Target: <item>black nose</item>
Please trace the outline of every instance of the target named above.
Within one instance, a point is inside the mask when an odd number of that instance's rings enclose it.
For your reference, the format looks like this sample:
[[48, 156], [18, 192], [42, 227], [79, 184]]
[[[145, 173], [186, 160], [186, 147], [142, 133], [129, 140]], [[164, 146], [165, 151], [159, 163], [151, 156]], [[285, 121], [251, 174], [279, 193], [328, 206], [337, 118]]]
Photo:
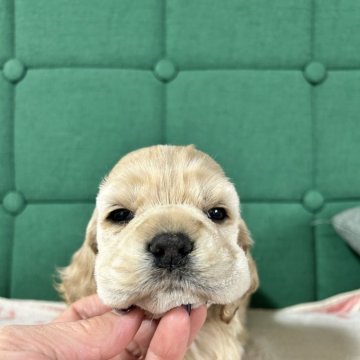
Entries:
[[193, 248], [193, 243], [186, 234], [180, 233], [163, 233], [157, 235], [153, 238], [148, 246], [148, 250], [153, 254], [156, 266], [161, 268], [165, 268], [169, 270], [173, 270], [175, 268], [183, 266], [187, 263], [188, 259], [187, 255], [192, 252]]

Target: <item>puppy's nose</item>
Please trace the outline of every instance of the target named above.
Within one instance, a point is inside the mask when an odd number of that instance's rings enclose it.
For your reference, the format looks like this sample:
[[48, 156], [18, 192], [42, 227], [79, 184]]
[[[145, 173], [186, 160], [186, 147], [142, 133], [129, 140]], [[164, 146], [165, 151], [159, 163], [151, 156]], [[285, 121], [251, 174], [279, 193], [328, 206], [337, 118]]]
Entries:
[[183, 266], [187, 263], [188, 259], [187, 255], [192, 252], [193, 248], [193, 243], [186, 234], [180, 233], [173, 234], [171, 233], [163, 233], [155, 236], [151, 241], [147, 249], [153, 254], [156, 266], [160, 268], [165, 268], [169, 270], [172, 270], [177, 267]]

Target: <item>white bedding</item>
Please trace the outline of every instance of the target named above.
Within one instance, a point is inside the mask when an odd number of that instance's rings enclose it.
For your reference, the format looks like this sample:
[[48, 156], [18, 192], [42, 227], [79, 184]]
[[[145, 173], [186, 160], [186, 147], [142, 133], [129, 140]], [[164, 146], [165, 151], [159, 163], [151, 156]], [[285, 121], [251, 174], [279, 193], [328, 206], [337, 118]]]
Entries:
[[[336, 296], [323, 301], [299, 305], [275, 311], [254, 309], [249, 311], [248, 327], [250, 331], [250, 341], [247, 351], [246, 360], [360, 360], [360, 290]], [[37, 324], [49, 322], [60, 313], [65, 307], [64, 303], [40, 301], [5, 299], [0, 297], [0, 325], [11, 324]]]
[[360, 360], [360, 290], [341, 294], [322, 301], [306, 304], [302, 304], [276, 311], [262, 310], [250, 310], [248, 325], [250, 332], [250, 340], [246, 360]]

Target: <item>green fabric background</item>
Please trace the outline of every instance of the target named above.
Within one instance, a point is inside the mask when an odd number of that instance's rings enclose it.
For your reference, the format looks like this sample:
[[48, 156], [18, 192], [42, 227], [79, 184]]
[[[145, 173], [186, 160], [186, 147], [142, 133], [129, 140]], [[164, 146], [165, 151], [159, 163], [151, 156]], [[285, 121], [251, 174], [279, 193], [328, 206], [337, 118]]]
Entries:
[[102, 2], [91, 0], [0, 0], [0, 296], [24, 298], [56, 299], [53, 283], [55, 268], [67, 264], [71, 255], [82, 243], [86, 224], [92, 211], [99, 181], [119, 158], [130, 150], [158, 143], [185, 144], [193, 143], [219, 161], [240, 192], [243, 213], [255, 240], [254, 254], [258, 265], [262, 285], [252, 301], [254, 306], [277, 307], [324, 298], [339, 292], [360, 287], [360, 258], [338, 237], [328, 221], [336, 212], [360, 204], [360, 2], [356, 0], [226, 0], [218, 1], [196, 0], [109, 0]]

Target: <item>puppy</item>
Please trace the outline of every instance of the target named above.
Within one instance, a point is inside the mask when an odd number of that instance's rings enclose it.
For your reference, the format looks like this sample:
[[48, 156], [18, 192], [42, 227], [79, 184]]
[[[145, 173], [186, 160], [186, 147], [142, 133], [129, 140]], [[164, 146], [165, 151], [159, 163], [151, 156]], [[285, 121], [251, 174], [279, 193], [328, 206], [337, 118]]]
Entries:
[[190, 309], [205, 303], [208, 307], [207, 320], [187, 354], [186, 360], [215, 359], [241, 359], [246, 336], [244, 328], [245, 312], [249, 296], [258, 287], [258, 278], [255, 264], [250, 253], [251, 241], [249, 233], [239, 211], [239, 199], [232, 183], [226, 178], [222, 169], [212, 158], [191, 146], [184, 147], [160, 145], [137, 150], [127, 155], [120, 160], [101, 184], [93, 214], [87, 227], [85, 241], [73, 257], [70, 265], [60, 271], [61, 281], [59, 289], [66, 302], [70, 303], [80, 298], [96, 292], [105, 304], [115, 309], [126, 309], [134, 305], [143, 309], [154, 318], [160, 317], [169, 309], [182, 305]]

